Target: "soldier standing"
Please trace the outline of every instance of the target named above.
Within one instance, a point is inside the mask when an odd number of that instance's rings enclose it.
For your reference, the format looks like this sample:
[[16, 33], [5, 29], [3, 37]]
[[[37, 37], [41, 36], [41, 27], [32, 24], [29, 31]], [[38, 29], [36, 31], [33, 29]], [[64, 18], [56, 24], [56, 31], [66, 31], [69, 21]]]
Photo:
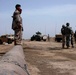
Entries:
[[66, 36], [66, 45], [68, 49], [70, 45], [69, 46], [70, 40], [71, 30], [69, 26], [71, 24], [67, 23], [66, 24], [66, 30], [65, 28]]
[[76, 30], [74, 34], [75, 44], [76, 42]]
[[74, 47], [74, 42], [73, 44], [74, 34], [72, 28], [71, 29], [71, 44], [73, 49]]
[[62, 35], [62, 48], [64, 48], [65, 44], [65, 25], [62, 25], [61, 31]]
[[48, 41], [50, 41], [50, 37], [48, 33]]
[[14, 7], [16, 8], [14, 12], [12, 17], [13, 19], [12, 24], [12, 28], [14, 31], [14, 45], [21, 44], [22, 38], [22, 34], [23, 28], [22, 23], [22, 19], [20, 15], [22, 12], [21, 6], [22, 5], [18, 4]]

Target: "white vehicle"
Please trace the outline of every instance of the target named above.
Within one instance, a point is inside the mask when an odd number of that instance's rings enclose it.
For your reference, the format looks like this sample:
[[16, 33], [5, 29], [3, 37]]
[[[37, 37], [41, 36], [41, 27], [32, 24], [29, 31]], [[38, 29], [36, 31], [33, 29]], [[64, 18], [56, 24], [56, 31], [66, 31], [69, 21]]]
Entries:
[[43, 35], [43, 41], [46, 41], [47, 39], [47, 35]]

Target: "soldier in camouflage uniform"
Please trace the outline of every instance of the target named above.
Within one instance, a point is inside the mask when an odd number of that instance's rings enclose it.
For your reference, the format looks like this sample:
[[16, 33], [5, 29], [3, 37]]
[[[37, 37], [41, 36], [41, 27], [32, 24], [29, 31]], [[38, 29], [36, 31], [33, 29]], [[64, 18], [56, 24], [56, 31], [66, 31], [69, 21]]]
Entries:
[[13, 18], [12, 24], [12, 28], [14, 31], [14, 43], [15, 45], [20, 44], [21, 44], [22, 38], [22, 34], [23, 28], [22, 23], [22, 19], [20, 15], [22, 11], [21, 7], [20, 9], [21, 5], [17, 4], [15, 7], [16, 9], [13, 14], [12, 18]]
[[74, 47], [74, 42], [73, 44], [74, 38], [74, 34], [72, 28], [71, 29], [71, 44], [73, 49]]
[[65, 31], [66, 35], [66, 45], [68, 49], [70, 46], [70, 42], [71, 30], [69, 26], [71, 24], [67, 23], [66, 22], [66, 27]]
[[64, 48], [65, 44], [65, 25], [62, 25], [61, 31], [62, 35], [62, 48]]
[[76, 42], [76, 32], [75, 30], [74, 36], [75, 44]]

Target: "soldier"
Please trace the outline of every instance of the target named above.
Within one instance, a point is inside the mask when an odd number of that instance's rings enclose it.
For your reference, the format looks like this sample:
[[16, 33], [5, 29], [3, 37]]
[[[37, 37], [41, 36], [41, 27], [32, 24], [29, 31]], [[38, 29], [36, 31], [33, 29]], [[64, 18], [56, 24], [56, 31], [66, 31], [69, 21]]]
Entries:
[[68, 49], [70, 47], [69, 42], [70, 44], [70, 40], [71, 30], [69, 26], [71, 24], [67, 23], [66, 22], [66, 27], [65, 31], [66, 35], [66, 45]]
[[73, 44], [74, 34], [72, 28], [71, 29], [71, 44], [73, 49], [74, 47], [74, 42]]
[[64, 48], [65, 44], [65, 25], [62, 25], [61, 31], [62, 35], [62, 48]]
[[76, 42], [76, 30], [74, 34], [75, 44]]
[[50, 38], [49, 33], [47, 39], [48, 37], [48, 41], [50, 41]]
[[22, 19], [20, 15], [22, 12], [21, 5], [19, 4], [18, 3], [15, 7], [16, 9], [13, 14], [12, 18], [13, 18], [12, 24], [12, 28], [14, 31], [14, 45], [21, 44], [22, 38], [22, 34], [23, 28], [22, 23]]

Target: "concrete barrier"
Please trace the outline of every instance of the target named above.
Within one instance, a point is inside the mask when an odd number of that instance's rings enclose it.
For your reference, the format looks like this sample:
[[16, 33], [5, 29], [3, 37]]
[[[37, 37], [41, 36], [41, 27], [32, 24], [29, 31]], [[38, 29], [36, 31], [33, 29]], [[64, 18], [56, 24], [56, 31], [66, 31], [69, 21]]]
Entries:
[[25, 56], [24, 55], [22, 46], [18, 45], [14, 47], [10, 50], [10, 51], [5, 54], [0, 61], [0, 75], [29, 75], [29, 72], [28, 72], [25, 60]]

